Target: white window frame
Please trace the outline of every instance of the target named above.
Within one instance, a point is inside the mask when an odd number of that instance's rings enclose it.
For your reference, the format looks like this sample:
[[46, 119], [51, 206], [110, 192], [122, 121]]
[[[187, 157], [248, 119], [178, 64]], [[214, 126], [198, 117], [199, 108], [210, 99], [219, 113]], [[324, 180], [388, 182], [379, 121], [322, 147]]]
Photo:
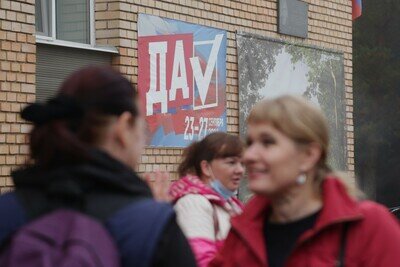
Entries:
[[38, 30], [37, 34], [44, 37], [49, 35], [49, 25], [47, 12], [46, 12], [49, 7], [46, 4], [45, 6], [46, 0], [41, 0], [41, 6], [40, 4], [42, 17], [41, 18], [43, 31], [39, 32]]
[[[36, 42], [38, 43], [55, 45], [68, 47], [85, 49], [98, 51], [107, 52], [118, 54], [118, 51], [115, 47], [111, 46], [96, 45], [95, 26], [95, 19], [94, 0], [89, 0], [89, 44], [60, 40], [56, 38], [57, 34], [56, 21], [56, 0], [50, 0], [51, 12], [51, 21], [48, 23], [51, 23], [51, 36], [46, 36], [39, 33], [36, 34]], [[47, 20], [47, 15], [43, 13], [45, 0], [42, 3], [42, 16], [46, 15], [46, 19], [41, 21]], [[50, 24], [43, 26], [43, 30], [45, 27], [49, 28]], [[42, 34], [46, 34], [43, 31]]]

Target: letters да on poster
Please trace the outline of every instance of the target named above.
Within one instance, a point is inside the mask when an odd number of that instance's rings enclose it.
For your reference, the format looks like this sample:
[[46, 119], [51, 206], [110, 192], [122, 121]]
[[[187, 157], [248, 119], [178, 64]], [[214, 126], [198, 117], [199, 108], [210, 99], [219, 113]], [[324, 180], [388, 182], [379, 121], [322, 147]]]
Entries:
[[202, 138], [209, 133], [217, 131], [226, 131], [226, 100], [225, 96], [226, 88], [226, 31], [222, 30], [139, 13], [138, 26], [138, 90], [143, 112], [146, 118], [148, 130], [148, 145], [162, 147], [184, 147], [194, 141]]

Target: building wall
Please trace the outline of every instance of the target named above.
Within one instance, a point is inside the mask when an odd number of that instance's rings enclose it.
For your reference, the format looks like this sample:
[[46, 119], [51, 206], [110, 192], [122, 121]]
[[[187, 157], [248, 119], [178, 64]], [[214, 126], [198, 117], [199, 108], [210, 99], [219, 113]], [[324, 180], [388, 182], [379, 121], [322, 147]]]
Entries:
[[[137, 58], [137, 25], [138, 13], [145, 13], [202, 25], [228, 30], [227, 65], [227, 102], [228, 132], [237, 134], [239, 126], [238, 79], [235, 32], [238, 30], [262, 35], [336, 50], [344, 52], [345, 66], [346, 105], [348, 169], [354, 172], [354, 142], [352, 76], [352, 0], [305, 0], [309, 5], [309, 36], [306, 40], [277, 34], [277, 0], [254, 0], [238, 1], [216, 0], [201, 1], [189, 0], [134, 0], [95, 0], [96, 35], [97, 43], [113, 45], [119, 49], [119, 55], [113, 58], [113, 65], [136, 85], [138, 77]], [[1, 42], [2, 51], [1, 58], [7, 68], [6, 75], [1, 74], [2, 89], [0, 94], [1, 110], [0, 121], [2, 125], [2, 132], [0, 136], [0, 186], [11, 185], [8, 175], [10, 169], [17, 163], [22, 163], [27, 152], [25, 134], [29, 127], [20, 121], [16, 113], [22, 104], [34, 100], [35, 41], [32, 35], [34, 19], [33, 0], [21, 2], [19, 9], [15, 4], [0, 8], [2, 22], [8, 10], [17, 9], [16, 14], [24, 14], [26, 21], [13, 27], [15, 18], [9, 15], [6, 22], [10, 25], [5, 28], [2, 26]], [[176, 172], [182, 149], [172, 149], [146, 148], [139, 167], [139, 172], [148, 172], [156, 170], [171, 171], [171, 178], [177, 178]], [[21, 46], [20, 50], [25, 57], [20, 63], [15, 63], [12, 52], [10, 59], [7, 52], [3, 55], [3, 50], [11, 51], [14, 46], [12, 38], [16, 38], [21, 35], [21, 39], [16, 40]], [[19, 66], [19, 70], [12, 70], [11, 62]], [[21, 81], [15, 82], [17, 72], [21, 74]], [[3, 91], [3, 84], [9, 87], [8, 91]], [[2, 0], [2, 4], [11, 2]], [[9, 74], [11, 80], [6, 80]]]
[[[277, 33], [277, 24], [278, 18], [277, 1], [254, 0], [242, 1], [224, 1], [220, 0], [198, 1], [191, 0], [179, 1], [152, 1], [146, 0], [126, 1], [113, 1], [97, 0], [96, 9], [96, 25], [99, 42], [115, 45], [119, 48], [120, 56], [115, 58], [114, 63], [133, 83], [137, 84], [137, 23], [138, 13], [144, 13], [228, 30], [227, 67], [227, 104], [228, 132], [237, 134], [239, 125], [238, 118], [239, 114], [238, 91], [238, 74], [235, 33], [238, 30], [291, 41], [332, 49], [343, 52], [345, 61], [346, 108], [348, 169], [354, 172], [354, 142], [353, 119], [352, 68], [352, 1], [346, 0], [305, 0], [309, 5], [309, 37], [305, 40], [299, 38], [284, 36]], [[176, 169], [181, 153], [181, 149], [169, 149], [147, 148], [142, 158], [142, 163], [139, 168], [140, 173], [158, 170], [173, 171], [172, 178], [177, 178]]]
[[0, 59], [1, 63], [0, 78], [0, 193], [10, 190], [12, 182], [9, 177], [10, 171], [20, 164], [26, 161], [29, 150], [27, 145], [28, 139], [26, 133], [30, 131], [30, 126], [20, 119], [19, 114], [20, 109], [28, 102], [34, 101], [35, 97], [35, 72], [36, 54], [35, 38], [33, 35], [35, 29], [34, 4], [35, 0], [13, 1], [0, 0]]

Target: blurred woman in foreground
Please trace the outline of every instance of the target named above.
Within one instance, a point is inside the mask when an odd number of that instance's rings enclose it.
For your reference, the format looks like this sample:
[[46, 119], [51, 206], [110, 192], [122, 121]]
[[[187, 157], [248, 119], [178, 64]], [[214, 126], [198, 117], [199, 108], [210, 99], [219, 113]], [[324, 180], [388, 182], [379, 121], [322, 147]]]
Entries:
[[[46, 103], [29, 105], [22, 113], [22, 118], [34, 124], [30, 136], [30, 163], [16, 171], [12, 175], [16, 191], [0, 196], [0, 245], [6, 244], [14, 232], [39, 218], [60, 209], [74, 210], [91, 217], [104, 225], [115, 243], [118, 250], [119, 261], [121, 267], [140, 266], [195, 266], [196, 264], [188, 243], [176, 222], [173, 208], [168, 204], [154, 201], [149, 187], [134, 171], [144, 147], [144, 122], [136, 102], [137, 94], [131, 83], [119, 73], [107, 67], [87, 67], [72, 74], [62, 85], [56, 96]], [[40, 254], [31, 252], [28, 256], [36, 260]], [[70, 231], [76, 227], [71, 224]]]
[[268, 266], [272, 267], [281, 266], [291, 267], [296, 266], [399, 266], [400, 260], [400, 230], [398, 222], [383, 206], [369, 201], [358, 201], [357, 190], [331, 171], [327, 164], [329, 142], [327, 122], [321, 112], [304, 99], [292, 96], [284, 96], [273, 100], [265, 100], [255, 105], [248, 118], [247, 148], [243, 159], [248, 171], [249, 187], [256, 195], [248, 204], [242, 214], [232, 220], [232, 228], [222, 250], [210, 266]]

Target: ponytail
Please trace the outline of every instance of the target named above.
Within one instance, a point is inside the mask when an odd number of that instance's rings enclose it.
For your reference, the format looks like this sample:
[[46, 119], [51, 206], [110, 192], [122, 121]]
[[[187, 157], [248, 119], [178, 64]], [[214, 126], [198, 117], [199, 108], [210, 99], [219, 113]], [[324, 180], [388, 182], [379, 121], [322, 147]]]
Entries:
[[90, 160], [89, 152], [90, 148], [99, 146], [104, 140], [107, 130], [113, 119], [125, 112], [131, 112], [133, 119], [139, 115], [138, 108], [135, 101], [136, 97], [136, 90], [129, 81], [118, 72], [108, 67], [97, 67], [93, 66], [79, 70], [67, 78], [61, 86], [56, 96], [44, 103], [33, 103], [24, 108], [20, 117], [34, 124], [30, 136], [30, 162], [26, 165], [35, 164], [46, 169], [52, 168], [59, 165], [80, 163]]
[[[183, 159], [178, 168], [179, 177], [182, 177], [190, 173], [194, 174], [200, 177], [201, 175], [201, 170], [200, 165], [201, 164], [197, 164], [197, 157], [199, 153], [199, 144], [200, 142], [195, 141], [184, 150], [183, 155]], [[198, 169], [196, 166], [198, 165]]]
[[365, 199], [366, 197], [364, 193], [360, 190], [355, 181], [354, 177], [353, 177], [347, 172], [334, 171], [325, 163], [317, 165], [317, 170], [315, 176], [315, 182], [317, 187], [320, 188], [322, 184], [323, 181], [328, 177], [332, 177], [336, 178], [341, 181], [341, 182], [344, 186], [345, 187], [348, 194], [355, 199], [360, 200]]

